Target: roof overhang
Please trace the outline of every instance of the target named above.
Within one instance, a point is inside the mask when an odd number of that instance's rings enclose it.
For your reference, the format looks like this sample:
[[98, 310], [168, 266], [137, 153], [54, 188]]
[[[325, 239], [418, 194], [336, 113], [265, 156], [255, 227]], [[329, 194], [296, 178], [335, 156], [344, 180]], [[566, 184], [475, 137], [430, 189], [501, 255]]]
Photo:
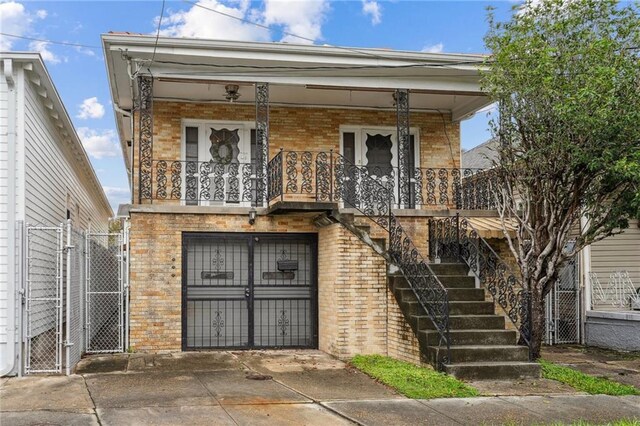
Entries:
[[492, 102], [481, 90], [479, 71], [486, 56], [482, 55], [433, 53], [307, 45], [172, 38], [124, 34], [107, 34], [102, 36], [110, 87], [116, 114], [117, 124], [128, 171], [130, 167], [127, 143], [132, 138], [130, 122], [127, 112], [131, 110], [137, 89], [131, 75], [150, 75], [154, 77], [154, 99], [193, 102], [224, 102], [225, 84], [239, 84], [241, 96], [237, 103], [254, 104], [254, 82], [270, 83], [270, 104], [275, 105], [288, 105], [318, 107], [394, 109], [393, 95], [395, 89], [410, 89], [410, 108], [447, 114], [455, 121], [462, 120]]
[[88, 183], [98, 195], [103, 211], [109, 217], [113, 216], [113, 211], [87, 154], [58, 92], [44, 63], [40, 54], [33, 52], [1, 52], [1, 58], [11, 60], [16, 64], [20, 64], [26, 72], [25, 78], [37, 87], [37, 92], [41, 101], [45, 106], [61, 137], [67, 142], [80, 168], [88, 178]]

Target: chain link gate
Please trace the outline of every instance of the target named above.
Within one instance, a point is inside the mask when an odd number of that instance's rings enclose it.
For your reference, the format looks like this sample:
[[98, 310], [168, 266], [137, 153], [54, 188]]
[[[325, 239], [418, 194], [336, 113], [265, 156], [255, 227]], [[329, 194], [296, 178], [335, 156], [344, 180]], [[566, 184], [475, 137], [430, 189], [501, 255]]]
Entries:
[[126, 311], [125, 300], [125, 265], [123, 233], [94, 233], [88, 232], [86, 238], [86, 353], [101, 353], [120, 352], [124, 351], [124, 335]]
[[25, 373], [58, 373], [62, 372], [63, 284], [63, 254], [64, 250], [63, 231], [63, 225], [55, 227], [31, 226], [26, 226], [26, 259], [25, 318], [26, 322], [25, 361]]
[[579, 268], [578, 256], [575, 256], [568, 260], [559, 273], [558, 279], [551, 291], [546, 297], [545, 301], [546, 311], [546, 334], [545, 343], [550, 345], [580, 343], [580, 315], [581, 311], [580, 304], [580, 291]]

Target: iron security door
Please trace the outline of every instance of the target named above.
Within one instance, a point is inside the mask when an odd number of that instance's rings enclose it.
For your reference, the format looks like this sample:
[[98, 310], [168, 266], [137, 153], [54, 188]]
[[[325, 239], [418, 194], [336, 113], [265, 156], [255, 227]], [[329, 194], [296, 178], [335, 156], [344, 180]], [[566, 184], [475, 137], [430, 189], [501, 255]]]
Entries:
[[316, 241], [314, 235], [298, 234], [183, 234], [183, 350], [227, 348], [315, 347], [317, 338], [316, 279]]

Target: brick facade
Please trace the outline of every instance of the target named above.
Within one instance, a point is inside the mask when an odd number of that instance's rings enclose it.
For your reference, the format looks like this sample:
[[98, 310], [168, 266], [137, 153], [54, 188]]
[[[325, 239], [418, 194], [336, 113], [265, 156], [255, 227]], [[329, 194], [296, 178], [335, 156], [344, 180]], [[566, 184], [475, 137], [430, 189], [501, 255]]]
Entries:
[[[205, 207], [185, 206], [186, 213], [132, 211], [130, 238], [130, 345], [134, 350], [154, 352], [181, 350], [182, 232], [298, 232], [318, 234], [318, 298], [319, 348], [342, 358], [347, 358], [357, 353], [382, 353], [413, 362], [420, 362], [418, 343], [387, 285], [386, 262], [341, 225], [336, 224], [317, 229], [312, 220], [318, 213], [296, 213], [274, 216], [259, 216], [253, 226], [248, 223], [247, 214], [203, 214]], [[295, 108], [272, 106], [270, 112], [270, 157], [281, 147], [291, 150], [339, 150], [341, 125], [383, 126], [396, 127], [395, 111], [316, 108]], [[228, 121], [254, 121], [256, 108], [252, 105], [224, 104], [207, 104], [155, 101], [153, 107], [154, 130], [153, 159], [179, 160], [181, 156], [182, 119], [206, 119]], [[420, 112], [411, 114], [411, 126], [420, 129], [420, 159], [422, 167], [459, 167], [459, 125], [438, 114]], [[423, 255], [427, 255], [427, 217], [403, 217], [402, 222]], [[356, 224], [371, 225], [372, 238], [385, 238], [386, 232], [365, 218], [357, 218]], [[136, 140], [134, 148], [134, 201], [138, 195], [138, 149]]]
[[[370, 110], [271, 106], [269, 122], [270, 130], [270, 159], [281, 149], [297, 151], [311, 150], [318, 151], [340, 151], [340, 126], [383, 126], [393, 128], [397, 125], [395, 110]], [[250, 122], [255, 121], [255, 106], [224, 103], [206, 104], [179, 102], [153, 101], [153, 160], [181, 160], [182, 120], [189, 119], [200, 120]], [[460, 123], [452, 122], [449, 116], [423, 112], [411, 112], [410, 125], [419, 129], [420, 143], [420, 167], [429, 168], [452, 168], [459, 167], [460, 155]], [[138, 196], [138, 138], [134, 142], [134, 201]]]

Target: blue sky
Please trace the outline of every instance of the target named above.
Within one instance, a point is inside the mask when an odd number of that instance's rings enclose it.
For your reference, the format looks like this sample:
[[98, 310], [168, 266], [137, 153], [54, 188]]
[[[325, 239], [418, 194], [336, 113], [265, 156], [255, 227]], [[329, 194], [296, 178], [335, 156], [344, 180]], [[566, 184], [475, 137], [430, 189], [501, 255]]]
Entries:
[[[490, 4], [494, 6], [500, 19], [507, 19], [514, 2], [450, 1], [406, 1], [354, 0], [348, 1], [260, 0], [198, 0], [204, 6], [270, 26], [269, 31], [202, 9], [186, 1], [166, 1], [162, 29], [163, 35], [216, 38], [302, 42], [283, 33], [294, 33], [320, 44], [444, 52], [485, 53], [483, 38], [487, 30], [486, 7]], [[0, 50], [38, 50], [42, 56], [90, 157], [97, 174], [115, 210], [118, 204], [129, 201], [128, 184], [116, 133], [100, 39], [100, 34], [110, 31], [124, 31], [155, 34], [163, 1], [2, 1], [0, 5], [0, 32], [26, 37], [81, 44], [98, 48], [70, 46], [0, 36]], [[462, 148], [471, 148], [489, 138], [487, 112], [482, 112], [462, 123]]]

